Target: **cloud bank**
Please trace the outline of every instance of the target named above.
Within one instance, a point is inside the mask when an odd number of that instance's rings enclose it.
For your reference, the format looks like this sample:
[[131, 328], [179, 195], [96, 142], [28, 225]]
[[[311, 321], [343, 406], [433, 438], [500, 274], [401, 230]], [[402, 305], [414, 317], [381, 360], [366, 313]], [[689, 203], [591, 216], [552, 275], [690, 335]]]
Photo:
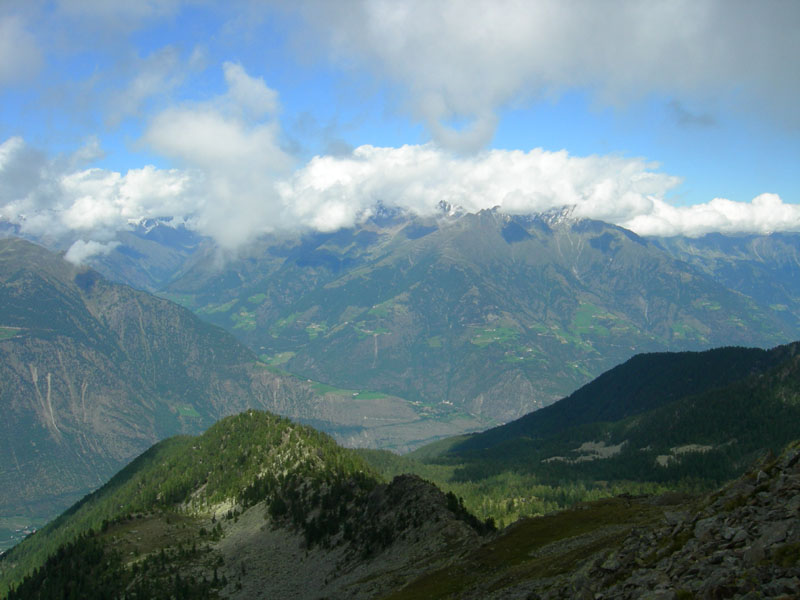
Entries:
[[152, 166], [130, 170], [123, 175], [117, 172], [94, 168], [76, 169], [75, 157], [80, 158], [86, 150], [80, 149], [73, 156], [50, 159], [30, 147], [20, 137], [13, 137], [0, 144], [0, 219], [19, 225], [21, 233], [57, 243], [80, 236], [103, 241], [112, 240], [116, 232], [143, 218], [167, 214], [180, 218], [185, 214], [193, 212], [187, 193], [193, 183], [189, 174], [176, 170], [159, 170]]
[[660, 199], [655, 199], [650, 213], [637, 215], [617, 223], [642, 235], [665, 237], [681, 235], [694, 238], [714, 231], [728, 234], [743, 233], [758, 233], [763, 234], [785, 231], [800, 231], [800, 205], [784, 203], [777, 194], [765, 193], [756, 197], [750, 202], [737, 202], [722, 198], [716, 198], [707, 203], [681, 207], [675, 207]]
[[474, 211], [497, 206], [511, 214], [533, 213], [567, 205], [575, 206], [575, 215], [612, 222], [646, 236], [696, 236], [715, 231], [726, 233], [763, 233], [800, 230], [800, 206], [783, 202], [778, 195], [765, 193], [748, 202], [716, 198], [702, 205], [672, 206], [666, 198], [681, 179], [656, 171], [656, 166], [639, 159], [614, 156], [573, 157], [566, 152], [493, 150], [467, 157], [451, 154], [432, 144], [389, 148], [361, 146], [346, 156], [320, 156], [288, 174], [270, 126], [258, 124], [249, 127], [206, 106], [162, 114], [154, 123], [153, 136], [163, 135], [162, 144], [188, 163], [185, 169], [160, 169], [150, 166], [121, 173], [94, 168], [76, 168], [73, 160], [47, 159], [16, 137], [0, 143], [0, 219], [19, 225], [21, 233], [70, 245], [69, 258], [77, 262], [112, 249], [115, 233], [145, 219], [167, 217], [213, 239], [223, 248], [232, 249], [268, 231], [312, 229], [330, 231], [356, 224], [372, 215], [378, 203], [423, 215], [435, 214], [441, 201]]
[[0, 88], [30, 78], [39, 70], [42, 60], [42, 53], [34, 37], [27, 30], [21, 18], [14, 16], [0, 17]]
[[431, 145], [395, 148], [359, 147], [348, 157], [316, 157], [280, 187], [281, 193], [297, 219], [317, 229], [332, 230], [351, 224], [369, 213], [377, 203], [404, 208], [419, 214], [431, 214], [442, 201], [472, 212], [496, 206], [509, 213], [532, 213], [566, 205], [575, 205], [579, 215], [617, 222], [633, 214], [649, 213], [653, 205], [652, 196], [662, 196], [680, 182], [678, 178], [654, 172], [651, 165], [640, 160], [613, 156], [572, 157], [566, 151], [552, 152], [536, 149], [529, 152], [494, 150], [467, 157], [454, 156]]
[[[409, 110], [428, 127], [435, 141], [447, 149], [470, 153], [484, 147], [493, 138], [498, 110], [521, 102], [556, 97], [566, 89], [588, 90], [601, 105], [622, 105], [655, 93], [710, 106], [730, 105], [735, 109], [759, 115], [766, 112], [780, 127], [800, 128], [800, 113], [796, 109], [796, 99], [800, 93], [800, 71], [793, 67], [794, 57], [800, 55], [800, 2], [753, 3], [746, 0], [673, 0], [661, 2], [531, 0], [404, 0], [355, 0], [333, 3], [322, 0], [298, 2], [299, 10], [321, 40], [325, 40], [324, 50], [337, 64], [365, 66], [378, 78], [404, 90]], [[451, 119], [466, 119], [465, 128], [447, 126]]]

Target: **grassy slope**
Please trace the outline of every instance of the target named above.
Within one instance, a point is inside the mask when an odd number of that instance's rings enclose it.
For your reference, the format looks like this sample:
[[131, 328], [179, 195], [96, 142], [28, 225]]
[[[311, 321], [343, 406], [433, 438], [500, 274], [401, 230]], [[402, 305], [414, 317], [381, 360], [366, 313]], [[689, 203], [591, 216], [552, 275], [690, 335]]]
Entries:
[[386, 600], [409, 600], [456, 597], [466, 590], [483, 588], [490, 592], [498, 590], [514, 581], [536, 578], [547, 578], [571, 573], [581, 561], [602, 550], [611, 548], [620, 543], [634, 527], [653, 526], [663, 517], [663, 508], [621, 498], [610, 498], [592, 503], [578, 505], [570, 509], [538, 518], [520, 520], [502, 532], [498, 538], [481, 547], [467, 558], [454, 565], [429, 573], [402, 589], [388, 596]]

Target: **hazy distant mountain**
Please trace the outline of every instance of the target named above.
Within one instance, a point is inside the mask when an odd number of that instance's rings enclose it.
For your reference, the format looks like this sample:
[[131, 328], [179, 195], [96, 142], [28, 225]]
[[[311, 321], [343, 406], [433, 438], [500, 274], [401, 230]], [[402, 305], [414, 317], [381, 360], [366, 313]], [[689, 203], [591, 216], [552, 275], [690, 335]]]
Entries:
[[115, 240], [118, 244], [111, 253], [94, 256], [90, 262], [95, 269], [108, 278], [144, 290], [155, 291], [167, 284], [183, 266], [187, 259], [208, 240], [186, 228], [181, 224], [173, 224], [169, 221], [147, 220], [139, 224], [131, 230], [118, 232]]
[[776, 233], [768, 235], [744, 235], [728, 236], [716, 233], [697, 238], [675, 237], [652, 240], [674, 256], [691, 264], [720, 283], [751, 298], [763, 308], [769, 309], [791, 327], [796, 328], [800, 325], [800, 233]]
[[[203, 318], [232, 332], [270, 366], [331, 384], [312, 388], [327, 401], [269, 407], [329, 431], [344, 443], [407, 449], [440, 436], [481, 429], [516, 418], [568, 394], [606, 370], [642, 351], [699, 349], [730, 344], [768, 347], [800, 337], [797, 260], [798, 235], [686, 238], [645, 240], [622, 228], [595, 221], [574, 218], [568, 210], [524, 217], [487, 210], [475, 215], [446, 209], [437, 217], [417, 218], [397, 211], [383, 210], [359, 227], [326, 233], [288, 232], [263, 237], [235, 254], [223, 255], [209, 242], [181, 226], [158, 221], [143, 223], [118, 238], [120, 244], [110, 253], [91, 260], [106, 275], [146, 289], [157, 289]], [[364, 390], [376, 390], [402, 399]]]
[[568, 210], [529, 217], [509, 216], [491, 209], [475, 214], [453, 214], [424, 219], [386, 212], [357, 228], [328, 233], [264, 237], [225, 263], [211, 248], [201, 248], [191, 256], [163, 292], [210, 322], [225, 327], [266, 359], [286, 370], [346, 388], [380, 389], [426, 405], [470, 413], [486, 423], [507, 421], [562, 397], [605, 370], [641, 351], [694, 349], [733, 344], [768, 346], [794, 339], [798, 329], [775, 311], [729, 288], [697, 268], [671, 256], [663, 248], [624, 229], [596, 221], [573, 218]]
[[48, 512], [82, 495], [156, 440], [183, 431], [197, 431], [224, 415], [256, 402], [271, 405], [311, 394], [292, 380], [257, 371], [253, 355], [229, 334], [203, 322], [175, 304], [123, 286], [108, 283], [92, 270], [78, 269], [42, 248], [18, 239], [0, 240], [0, 365], [2, 388], [0, 395], [3, 410], [0, 483], [0, 514]]

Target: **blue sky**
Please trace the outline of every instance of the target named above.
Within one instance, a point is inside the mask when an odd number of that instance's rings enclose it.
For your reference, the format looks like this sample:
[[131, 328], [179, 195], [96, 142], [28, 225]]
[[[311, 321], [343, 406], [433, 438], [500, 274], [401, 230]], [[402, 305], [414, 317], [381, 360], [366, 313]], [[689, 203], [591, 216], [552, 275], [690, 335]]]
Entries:
[[498, 204], [510, 212], [530, 212], [573, 203], [580, 215], [612, 221], [645, 234], [664, 235], [754, 231], [800, 230], [800, 112], [795, 101], [800, 90], [800, 4], [787, 0], [760, 2], [708, 0], [656, 2], [524, 0], [265, 2], [64, 0], [0, 3], [0, 216], [35, 237], [109, 247], [116, 231], [146, 217], [171, 216], [231, 247], [265, 231], [290, 227], [338, 228], [367, 217], [378, 201], [425, 213], [443, 199], [473, 210]]

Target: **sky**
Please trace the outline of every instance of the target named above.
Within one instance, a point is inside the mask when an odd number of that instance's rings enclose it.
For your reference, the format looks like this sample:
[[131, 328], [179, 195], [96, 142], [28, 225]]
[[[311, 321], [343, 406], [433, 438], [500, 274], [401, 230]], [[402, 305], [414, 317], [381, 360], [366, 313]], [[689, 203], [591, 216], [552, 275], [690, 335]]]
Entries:
[[76, 261], [113, 248], [116, 233], [149, 218], [171, 219], [213, 239], [223, 248], [235, 248], [266, 232], [289, 229], [333, 230], [359, 223], [383, 204], [431, 215], [443, 201], [470, 211], [496, 207], [514, 215], [573, 205], [576, 215], [613, 222], [643, 235], [661, 236], [800, 231], [800, 35], [800, 2], [793, 0], [650, 0], [340, 0], [246, 1], [0, 0], [0, 218], [30, 237], [69, 249]]

